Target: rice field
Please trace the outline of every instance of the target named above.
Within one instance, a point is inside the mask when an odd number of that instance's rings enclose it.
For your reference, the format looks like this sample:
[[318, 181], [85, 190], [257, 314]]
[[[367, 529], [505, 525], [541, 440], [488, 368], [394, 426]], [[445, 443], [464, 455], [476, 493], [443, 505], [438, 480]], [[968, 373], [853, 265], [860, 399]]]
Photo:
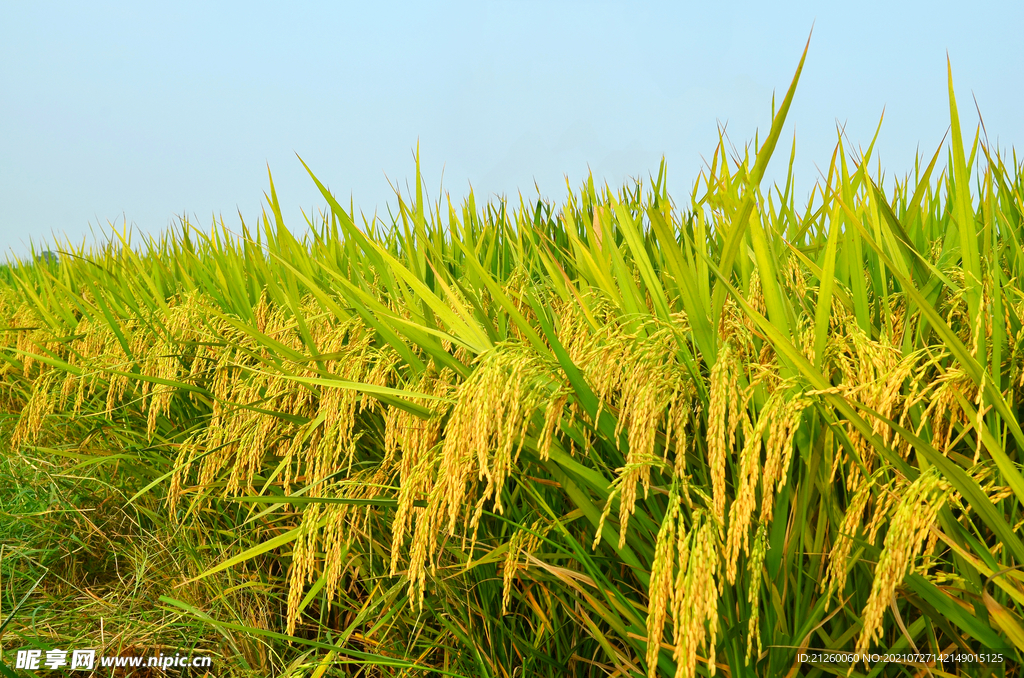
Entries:
[[[0, 488], [0, 673], [11, 677], [17, 648], [97, 647], [109, 654], [206, 653], [217, 676], [489, 676], [1020, 676], [1024, 641], [1024, 438], [1019, 419], [1024, 377], [1024, 173], [1018, 160], [961, 129], [951, 78], [949, 139], [902, 179], [871, 172], [872, 151], [840, 141], [809, 201], [798, 204], [792, 185], [760, 186], [769, 159], [787, 160], [776, 146], [800, 76], [799, 69], [764, 138], [737, 157], [724, 138], [684, 201], [668, 196], [665, 171], [615, 190], [588, 182], [561, 201], [428, 202], [419, 177], [391, 220], [368, 219], [339, 203], [310, 170], [328, 207], [288, 230], [271, 178], [266, 213], [234, 234], [221, 221], [206, 230], [183, 220], [179, 229], [140, 241], [124, 231], [102, 246], [54, 246], [57, 256], [12, 263], [0, 270], [0, 438], [4, 440]], [[892, 661], [849, 662], [853, 652], [893, 656]]]

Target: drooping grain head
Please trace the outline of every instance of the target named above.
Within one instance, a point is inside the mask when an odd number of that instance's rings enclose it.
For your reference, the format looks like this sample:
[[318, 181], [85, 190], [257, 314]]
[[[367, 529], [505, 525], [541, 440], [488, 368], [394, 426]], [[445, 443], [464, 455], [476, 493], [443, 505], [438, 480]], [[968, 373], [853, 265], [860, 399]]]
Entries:
[[948, 500], [951, 488], [932, 466], [923, 472], [905, 491], [895, 510], [876, 569], [871, 591], [863, 612], [864, 627], [858, 639], [856, 652], [861, 653], [867, 652], [873, 643], [879, 639], [882, 626], [882, 617], [897, 587], [902, 581], [925, 545], [938, 513]]

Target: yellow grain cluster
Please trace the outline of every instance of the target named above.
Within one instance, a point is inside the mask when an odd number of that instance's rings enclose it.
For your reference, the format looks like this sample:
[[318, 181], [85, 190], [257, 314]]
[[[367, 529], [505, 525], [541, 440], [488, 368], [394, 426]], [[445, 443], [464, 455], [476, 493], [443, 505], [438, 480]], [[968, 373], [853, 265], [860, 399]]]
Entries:
[[[356, 320], [330, 321], [310, 310], [305, 324], [323, 359], [318, 366], [313, 360], [286, 366], [283, 372], [259, 359], [260, 347], [254, 339], [225, 324], [215, 325], [206, 337], [231, 347], [219, 350], [209, 346], [199, 350], [193, 361], [188, 379], [208, 384], [213, 396], [211, 423], [180, 448], [170, 495], [172, 509], [180, 497], [185, 478], [198, 466], [196, 481], [201, 488], [227, 471], [226, 494], [253, 491], [252, 478], [262, 469], [268, 453], [280, 457], [279, 467], [286, 492], [299, 479], [315, 488], [343, 469], [350, 470], [358, 437], [355, 425], [358, 412], [380, 407], [377, 401], [334, 381], [359, 382], [385, 387], [393, 382], [396, 357], [391, 350], [372, 347], [368, 331]], [[271, 309], [263, 300], [256, 308], [257, 320], [268, 337], [296, 352], [306, 351], [295, 322], [287, 311]], [[308, 419], [299, 426], [276, 414], [280, 412]], [[153, 409], [161, 406], [159, 400], [150, 404], [150, 420], [154, 418]], [[163, 363], [157, 361], [153, 368], [159, 377]], [[297, 383], [293, 375], [309, 381]]]
[[538, 519], [528, 529], [518, 528], [508, 543], [503, 566], [503, 586], [502, 609], [503, 614], [507, 614], [512, 598], [513, 587], [519, 573], [527, 569], [529, 557], [533, 555], [550, 529], [550, 525], [544, 523]]
[[736, 354], [728, 342], [722, 344], [716, 361], [711, 370], [707, 436], [708, 462], [711, 471], [713, 506], [714, 515], [719, 525], [724, 525], [726, 498], [726, 458], [736, 448], [737, 430], [750, 427], [749, 416], [746, 411], [746, 398], [740, 388], [740, 377], [742, 369]]
[[[485, 507], [490, 503], [496, 512], [503, 512], [501, 492], [522, 449], [533, 417], [559, 387], [552, 377], [552, 367], [518, 344], [500, 345], [481, 356], [471, 377], [457, 387], [453, 395], [455, 401], [445, 425], [441, 442], [414, 473], [427, 473], [422, 483], [408, 489], [402, 485], [398, 504], [409, 503], [413, 490], [426, 490], [426, 508], [417, 516], [409, 557], [409, 575], [410, 595], [422, 606], [427, 570], [436, 567], [435, 559], [441, 535], [454, 536], [461, 518], [462, 536], [473, 542]], [[401, 539], [397, 524], [393, 539]]]
[[11, 437], [11, 445], [16, 448], [24, 442], [33, 442], [40, 432], [47, 417], [53, 413], [58, 399], [53, 392], [56, 381], [55, 375], [47, 373], [35, 380], [34, 388], [22, 411]]
[[831, 603], [831, 596], [837, 591], [842, 592], [845, 588], [850, 563], [850, 555], [858, 529], [861, 527], [864, 515], [872, 495], [872, 487], [881, 474], [880, 470], [867, 479], [861, 476], [860, 485], [855, 488], [851, 495], [852, 499], [847, 506], [843, 520], [835, 537], [828, 558], [828, 568], [822, 587], [826, 594], [826, 609]]
[[[399, 486], [397, 510], [392, 525], [391, 574], [397, 574], [403, 544], [414, 518], [421, 520], [424, 508], [414, 506], [414, 501], [426, 499], [434, 485], [437, 453], [442, 434], [443, 417], [450, 408], [444, 400], [434, 401], [420, 398], [416, 400], [417, 404], [431, 407], [434, 415], [425, 420], [397, 407], [388, 408], [386, 416], [384, 465], [391, 465], [397, 459]], [[431, 361], [413, 386], [415, 391], [443, 399], [454, 389], [456, 382], [455, 374], [448, 368], [438, 370]]]
[[761, 522], [758, 526], [748, 566], [749, 576], [747, 598], [750, 614], [748, 621], [747, 648], [745, 659], [749, 665], [751, 656], [755, 654], [754, 649], [756, 644], [756, 655], [759, 656], [763, 653], [763, 649], [760, 632], [760, 604], [762, 573], [765, 558], [768, 549], [767, 538], [767, 523]]
[[[744, 445], [739, 457], [738, 477], [734, 479], [737, 490], [730, 508], [726, 541], [726, 575], [730, 583], [735, 583], [737, 562], [741, 548], [746, 555], [750, 554], [749, 542], [751, 521], [756, 507], [756, 498], [758, 489], [761, 495], [759, 524], [762, 528], [772, 522], [776, 494], [788, 481], [787, 473], [791, 462], [794, 446], [793, 442], [804, 410], [809, 404], [809, 400], [780, 386], [774, 391], [760, 412], [755, 426], [744, 420]], [[763, 444], [765, 449], [763, 460], [760, 452]]]
[[718, 602], [720, 584], [718, 530], [713, 517], [703, 510], [694, 511], [687, 529], [678, 494], [673, 492], [657, 538], [655, 556], [651, 572], [649, 611], [647, 623], [648, 637], [648, 677], [655, 678], [658, 674], [657, 655], [660, 648], [667, 615], [671, 616], [673, 627], [673, 658], [677, 665], [675, 678], [694, 678], [699, 651], [703, 648], [709, 676], [716, 674], [715, 653], [719, 617]]
[[[871, 340], [855, 323], [851, 323], [842, 334], [833, 335], [834, 355], [831, 365], [840, 375], [837, 391], [849, 400], [859, 402], [886, 418], [899, 420], [905, 401], [902, 394], [905, 380], [913, 374], [920, 356], [914, 354], [901, 358], [900, 350], [884, 340]], [[835, 457], [836, 466], [843, 458], [848, 462], [845, 476], [848, 489], [858, 487], [861, 482], [861, 463], [870, 474], [877, 466], [876, 454], [870, 441], [849, 422], [847, 432], [857, 459], [844, 455]], [[877, 417], [865, 415], [872, 426], [872, 433], [889, 446], [893, 441], [893, 431], [885, 421]], [[839, 469], [834, 465], [833, 476]]]
[[[298, 535], [294, 542], [292, 561], [288, 574], [287, 632], [293, 635], [301, 612], [300, 607], [307, 585], [312, 579], [319, 566], [323, 570], [325, 598], [329, 603], [333, 600], [348, 569], [359, 568], [358, 560], [346, 558], [354, 540], [369, 541], [372, 537], [369, 524], [372, 507], [368, 504], [363, 508], [359, 504], [376, 497], [390, 476], [382, 469], [354, 474], [344, 482], [333, 484], [330, 491], [320, 491], [325, 503], [311, 502], [303, 512]], [[358, 578], [358, 573], [352, 572], [353, 578]]]
[[312, 577], [316, 564], [317, 547], [319, 546], [319, 531], [329, 520], [324, 515], [329, 509], [328, 504], [312, 503], [303, 511], [299, 534], [293, 543], [293, 553], [289, 573], [288, 614], [287, 631], [293, 635], [300, 610], [299, 609], [305, 585]]
[[[677, 336], [671, 328], [652, 324], [628, 335], [625, 329], [609, 323], [599, 332], [583, 337], [577, 332], [572, 338], [571, 355], [590, 383], [597, 385], [599, 409], [593, 423], [596, 428], [604, 409], [616, 416], [614, 436], [618, 441], [625, 432], [627, 453], [624, 466], [619, 468], [602, 516], [602, 527], [615, 499], [619, 499], [620, 549], [625, 543], [630, 516], [635, 512], [638, 487], [642, 486], [645, 500], [650, 490], [652, 469], [667, 465], [673, 475], [685, 481], [686, 459], [695, 412], [696, 390], [692, 378], [675, 358], [677, 350]], [[603, 530], [599, 526], [593, 546], [600, 543]], [[660, 441], [663, 454], [656, 453]], [[659, 441], [659, 432], [664, 432], [664, 438]]]
[[[56, 346], [44, 320], [29, 304], [23, 302], [17, 306], [6, 320], [9, 330], [4, 332], [4, 348], [12, 348], [22, 358], [21, 373], [26, 377], [28, 392], [23, 395], [12, 392], [7, 394], [8, 399], [15, 401], [22, 397], [23, 406], [12, 434], [11, 445], [15, 448], [25, 442], [34, 442], [41, 431], [46, 420], [55, 410], [61, 398], [54, 391], [58, 381], [59, 371], [54, 370], [45, 362], [36, 357], [45, 355]], [[12, 364], [4, 361], [3, 374], [12, 369]]]
[[893, 515], [876, 570], [868, 601], [862, 613], [863, 628], [856, 647], [858, 653], [867, 652], [873, 643], [880, 639], [883, 613], [888, 606], [896, 589], [902, 582], [915, 560], [921, 553], [940, 509], [947, 501], [951, 492], [950, 486], [937, 472], [934, 467], [930, 467], [905, 489]]

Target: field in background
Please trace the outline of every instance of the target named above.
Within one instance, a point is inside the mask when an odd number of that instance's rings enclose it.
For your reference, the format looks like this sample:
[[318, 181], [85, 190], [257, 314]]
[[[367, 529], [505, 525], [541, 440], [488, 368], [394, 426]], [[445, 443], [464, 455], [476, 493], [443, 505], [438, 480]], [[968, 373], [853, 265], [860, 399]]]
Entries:
[[724, 140], [686, 203], [676, 205], [665, 192], [665, 175], [615, 191], [588, 183], [562, 203], [426, 204], [419, 181], [392, 224], [359, 222], [314, 178], [329, 205], [300, 242], [284, 226], [272, 182], [268, 215], [239, 235], [189, 226], [138, 246], [122, 240], [0, 270], [0, 438], [0, 642], [8, 668], [23, 647], [100, 648], [105, 654], [209, 653], [218, 676], [664, 676], [929, 675], [908, 664], [801, 664], [798, 655], [823, 650], [941, 653], [1002, 652], [1003, 662], [932, 665], [930, 675], [1019, 676], [1024, 643], [1024, 483], [1019, 403], [1024, 383], [1024, 173], [977, 135], [964, 144], [950, 83], [951, 141], [900, 181], [870, 172], [871, 147], [853, 155], [841, 142], [809, 204], [797, 206], [790, 187], [758, 188], [796, 89], [799, 71], [753, 156], [731, 157]]

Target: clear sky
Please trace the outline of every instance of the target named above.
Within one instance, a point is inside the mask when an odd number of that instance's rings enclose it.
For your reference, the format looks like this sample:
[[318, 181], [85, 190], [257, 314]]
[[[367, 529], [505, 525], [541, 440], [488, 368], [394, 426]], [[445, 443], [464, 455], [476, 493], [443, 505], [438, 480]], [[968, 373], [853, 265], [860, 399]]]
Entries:
[[[681, 203], [715, 146], [720, 121], [737, 147], [769, 128], [772, 92], [785, 93], [813, 23], [809, 56], [779, 151], [785, 157], [795, 126], [799, 185], [806, 195], [835, 145], [837, 120], [853, 143], [868, 145], [884, 108], [885, 119], [876, 149], [889, 176], [912, 170], [916, 150], [933, 153], [947, 129], [946, 54], [950, 55], [965, 134], [977, 126], [976, 97], [991, 141], [1024, 150], [1024, 2], [691, 3], [478, 1], [437, 3], [29, 2], [0, 2], [0, 251], [19, 256], [56, 234], [77, 241], [124, 219], [142, 232], [159, 233], [184, 213], [206, 228], [218, 214], [232, 230], [260, 215], [269, 163], [288, 224], [299, 230], [302, 213], [324, 204], [296, 154], [339, 196], [369, 214], [396, 204], [391, 186], [412, 185], [417, 140], [430, 197], [442, 188], [460, 203], [472, 185], [479, 199], [504, 194], [562, 200], [568, 183], [577, 188], [589, 171], [614, 186], [629, 178], [656, 173], [661, 156], [667, 157], [672, 195]], [[777, 157], [767, 179], [786, 168]]]

